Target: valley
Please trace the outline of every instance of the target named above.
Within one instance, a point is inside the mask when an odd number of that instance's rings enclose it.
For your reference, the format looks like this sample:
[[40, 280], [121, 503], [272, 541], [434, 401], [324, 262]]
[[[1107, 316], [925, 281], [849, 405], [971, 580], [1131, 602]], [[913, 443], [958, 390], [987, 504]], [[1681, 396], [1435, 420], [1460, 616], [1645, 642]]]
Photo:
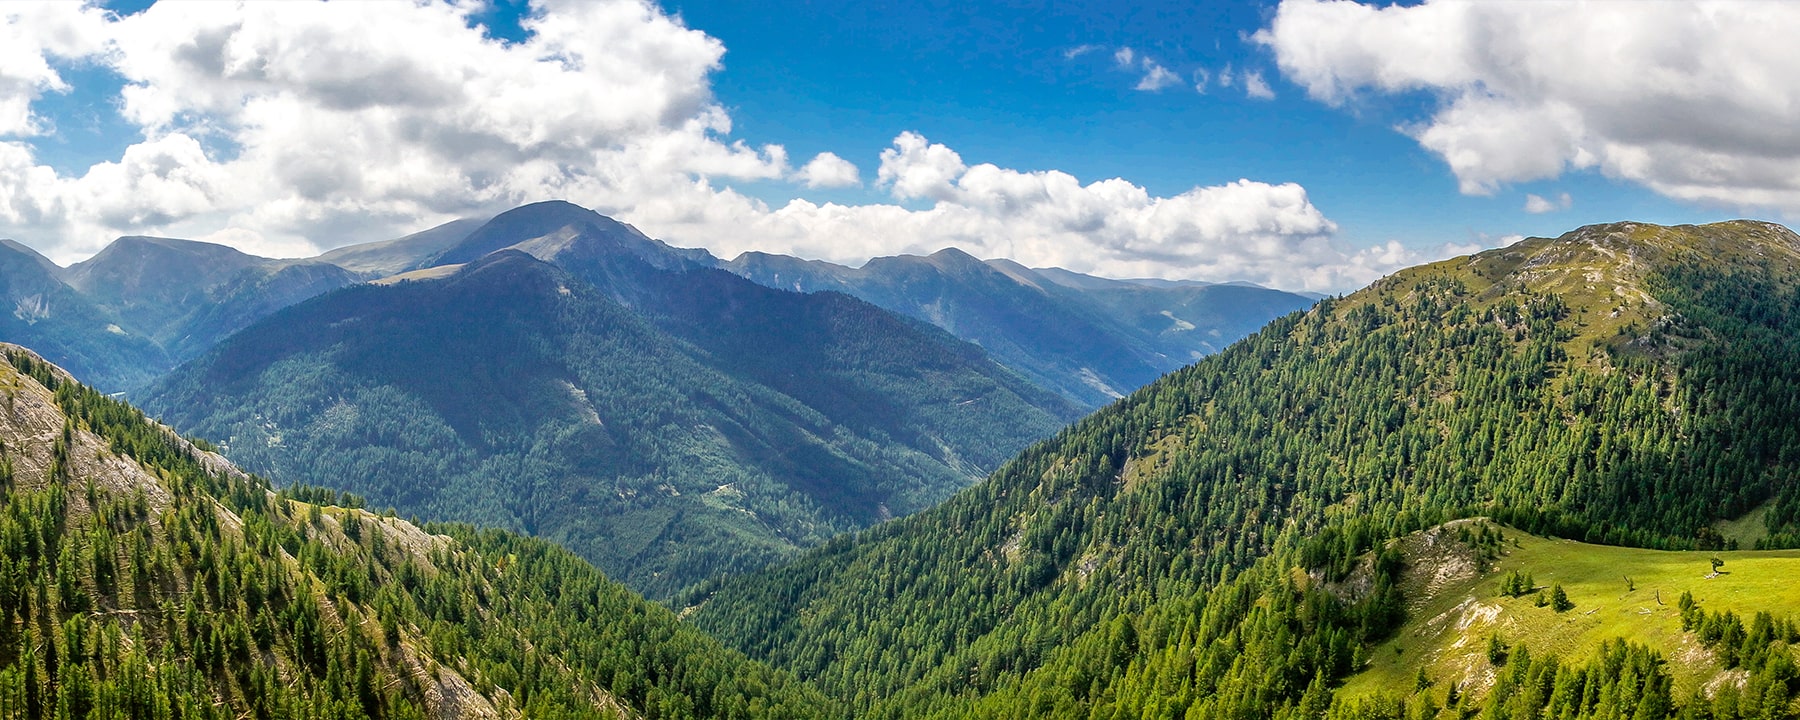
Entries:
[[810, 0], [17, 1], [0, 3], [0, 720], [1800, 720], [1800, 225], [1800, 4], [1749, 0], [816, 3]]
[[[796, 295], [708, 266], [577, 207], [551, 204], [508, 213], [443, 246], [390, 282], [355, 284], [270, 312], [144, 391], [150, 409], [255, 469], [295, 480], [279, 491], [163, 431], [20, 349], [12, 386], [36, 399], [41, 425], [86, 430], [149, 472], [127, 482], [183, 498], [212, 492], [253, 536], [210, 535], [237, 553], [280, 550], [355, 610], [333, 610], [338, 625], [373, 617], [401, 650], [350, 643], [321, 651], [392, 691], [347, 696], [301, 682], [287, 694], [211, 672], [211, 649], [156, 635], [224, 705], [331, 697], [372, 717], [462, 714], [443, 698], [459, 692], [482, 715], [558, 707], [581, 716], [984, 717], [1084, 716], [1410, 718], [1536, 713], [1589, 718], [1626, 703], [1648, 718], [1705, 710], [1717, 717], [1783, 717], [1793, 712], [1796, 550], [1795, 448], [1800, 237], [1775, 224], [1740, 222], [1704, 226], [1602, 225], [1403, 271], [1347, 297], [1324, 299], [1064, 427], [1080, 410], [942, 329], [832, 290]], [[16, 578], [125, 608], [146, 607], [153, 584], [119, 595], [103, 555], [92, 564], [26, 564]], [[498, 628], [572, 650], [617, 637], [620, 612], [658, 639], [586, 666], [567, 655], [531, 659], [475, 641]], [[39, 507], [90, 472], [38, 438], [18, 462], [29, 482], [12, 508]], [[308, 677], [307, 636], [275, 634], [259, 646], [283, 678]], [[472, 694], [406, 681], [432, 662], [455, 668]], [[693, 663], [683, 652], [709, 657], [701, 675], [622, 672], [636, 662]], [[503, 596], [524, 625], [501, 625], [477, 608]], [[24, 612], [63, 623], [73, 605], [51, 598]], [[574, 581], [610, 615], [547, 590]], [[587, 695], [548, 691], [569, 677], [595, 678]], [[434, 520], [423, 525], [357, 508], [368, 504]], [[9, 676], [10, 688], [44, 686], [42, 674]], [[505, 560], [457, 565], [444, 550]], [[391, 534], [413, 549], [396, 561], [384, 543]], [[434, 567], [460, 585], [417, 584]], [[162, 584], [214, 583], [194, 570]], [[361, 256], [398, 269], [390, 253]]]

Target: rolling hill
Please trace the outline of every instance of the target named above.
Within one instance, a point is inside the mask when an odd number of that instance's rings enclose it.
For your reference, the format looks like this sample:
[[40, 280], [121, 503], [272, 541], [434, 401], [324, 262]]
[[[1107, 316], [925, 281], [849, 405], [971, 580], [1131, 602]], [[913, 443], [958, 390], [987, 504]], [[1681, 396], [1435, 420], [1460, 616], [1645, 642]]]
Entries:
[[835, 712], [815, 691], [720, 646], [558, 547], [507, 533], [446, 524], [425, 528], [350, 506], [355, 498], [309, 487], [277, 494], [267, 484], [74, 380], [24, 349], [8, 345], [0, 369], [0, 547], [0, 714], [6, 717], [657, 718], [817, 718]]
[[[1666, 550], [1717, 549], [1730, 544], [1719, 524], [1759, 510], [1763, 547], [1800, 546], [1800, 237], [1777, 224], [1742, 221], [1703, 226], [1601, 225], [1399, 272], [1356, 294], [1289, 315], [1214, 356], [1171, 374], [1021, 454], [982, 483], [928, 511], [825, 545], [792, 562], [690, 598], [696, 625], [846, 701], [860, 717], [1371, 717], [1432, 716], [1439, 708], [1334, 696], [1340, 682], [1379, 663], [1370, 654], [1406, 623], [1405, 555], [1387, 541], [1458, 518], [1482, 515], [1541, 536]], [[1589, 659], [1518, 661], [1504, 698], [1529, 712], [1593, 718], [1624, 706], [1640, 717], [1666, 717], [1702, 702], [1672, 695], [1661, 649], [1618, 643]], [[1780, 673], [1786, 639], [1762, 633], [1757, 673]]]

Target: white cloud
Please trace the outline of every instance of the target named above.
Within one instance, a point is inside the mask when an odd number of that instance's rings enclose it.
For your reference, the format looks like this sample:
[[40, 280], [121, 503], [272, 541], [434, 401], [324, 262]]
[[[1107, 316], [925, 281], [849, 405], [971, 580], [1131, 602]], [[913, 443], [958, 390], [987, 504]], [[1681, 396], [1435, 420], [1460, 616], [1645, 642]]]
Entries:
[[1177, 84], [1182, 80], [1179, 76], [1158, 63], [1148, 58], [1143, 58], [1143, 75], [1134, 89], [1141, 91], [1148, 91], [1155, 92]]
[[1254, 38], [1273, 50], [1282, 72], [1318, 100], [1333, 104], [1354, 103], [1360, 94], [1426, 92], [1439, 98], [1436, 112], [1403, 129], [1447, 162], [1465, 193], [1489, 195], [1505, 184], [1551, 178], [1572, 170], [1594, 169], [1682, 200], [1800, 210], [1800, 109], [1800, 45], [1790, 40], [1800, 28], [1800, 4], [1755, 2], [1637, 3], [1471, 3], [1430, 0], [1420, 5], [1381, 7], [1327, 0], [1283, 0], [1271, 24]]
[[796, 179], [810, 188], [832, 188], [857, 186], [861, 184], [859, 169], [854, 164], [830, 152], [822, 152], [795, 173]]
[[[95, 15], [103, 42], [67, 43], [85, 61], [107, 63], [128, 81], [118, 100], [123, 117], [141, 128], [145, 138], [116, 161], [100, 163], [78, 175], [59, 175], [34, 165], [29, 146], [17, 145], [0, 160], [0, 178], [29, 178], [0, 188], [0, 231], [30, 240], [58, 260], [76, 259], [126, 231], [203, 235], [234, 227], [233, 237], [262, 236], [264, 247], [311, 249], [392, 236], [426, 223], [551, 197], [570, 197], [608, 212], [623, 212], [644, 198], [700, 179], [777, 179], [790, 174], [784, 149], [729, 141], [730, 118], [711, 98], [710, 76], [724, 51], [719, 42], [638, 0], [546, 3], [523, 22], [532, 37], [512, 46], [485, 38], [464, 16], [474, 5], [394, 3], [160, 3], [125, 18]], [[5, 36], [58, 37], [56, 21], [15, 13], [5, 15]], [[15, 88], [0, 87], [0, 109], [36, 97]], [[60, 52], [46, 45], [36, 56], [42, 61]]]
[[44, 120], [31, 113], [30, 104], [45, 92], [66, 92], [71, 89], [52, 66], [52, 61], [85, 57], [103, 48], [105, 19], [103, 12], [74, 2], [26, 2], [0, 3], [0, 137], [38, 135], [47, 131]]
[[[1160, 91], [1181, 82], [1180, 76], [1168, 69], [1153, 58], [1139, 53], [1129, 46], [1121, 46], [1115, 50], [1113, 57], [1116, 64], [1120, 69], [1143, 73], [1134, 88], [1135, 90], [1153, 92]], [[1074, 54], [1066, 54], [1067, 57], [1074, 57]]]
[[1065, 60], [1072, 60], [1088, 53], [1101, 49], [1101, 45], [1083, 44], [1065, 50], [1063, 54]]
[[1246, 72], [1241, 76], [1247, 96], [1254, 99], [1268, 100], [1276, 98], [1274, 92], [1264, 79], [1260, 72]]
[[[0, 68], [0, 117], [10, 124], [0, 139], [0, 235], [23, 239], [62, 263], [85, 257], [119, 234], [144, 233], [212, 239], [262, 254], [298, 256], [352, 242], [395, 237], [451, 218], [491, 213], [530, 201], [561, 197], [621, 218], [675, 244], [707, 247], [725, 256], [754, 248], [853, 263], [878, 255], [959, 247], [974, 254], [1103, 274], [1253, 281], [1295, 289], [1342, 290], [1427, 256], [1394, 244], [1359, 251], [1346, 245], [1301, 186], [1244, 180], [1161, 197], [1118, 177], [1085, 183], [1056, 170], [1022, 171], [966, 161], [953, 149], [905, 131], [880, 156], [874, 183], [900, 202], [849, 206], [798, 199], [774, 207], [731, 188], [733, 182], [777, 180], [817, 188], [859, 184], [858, 167], [837, 154], [821, 153], [796, 170], [781, 145], [753, 146], [732, 136], [732, 118], [712, 97], [710, 81], [725, 48], [643, 0], [546, 0], [524, 22], [530, 38], [510, 45], [485, 38], [465, 15], [474, 5], [332, 2], [161, 4], [123, 18], [68, 5], [0, 6]], [[143, 137], [116, 157], [75, 173], [60, 173], [37, 160], [31, 140], [45, 121], [30, 115], [34, 99], [67, 87], [51, 68], [70, 62], [103, 62], [128, 82], [114, 102]], [[1114, 58], [1153, 75], [1154, 61], [1122, 47]]]
[[1204, 68], [1199, 68], [1194, 71], [1193, 77], [1195, 90], [1199, 93], [1203, 94], [1207, 93], [1208, 85], [1212, 78], [1211, 74]]
[[1535, 194], [1527, 194], [1523, 210], [1528, 213], [1541, 214], [1567, 209], [1572, 206], [1572, 197], [1567, 193], [1562, 193], [1556, 200], [1550, 200]]
[[[882, 155], [877, 182], [900, 200], [932, 200], [930, 208], [912, 211], [895, 205], [844, 206], [796, 200], [772, 211], [741, 197], [713, 206], [717, 214], [695, 219], [691, 230], [702, 233], [709, 224], [747, 228], [708, 246], [727, 256], [753, 248], [856, 264], [875, 254], [926, 253], [951, 245], [978, 256], [1012, 258], [1033, 266], [1052, 265], [1113, 276], [1158, 276], [1219, 280], [1244, 279], [1294, 289], [1338, 290], [1356, 287], [1402, 266], [1437, 257], [1436, 251], [1419, 253], [1395, 244], [1359, 251], [1335, 239], [1336, 225], [1311, 204], [1304, 188], [1292, 183], [1275, 185], [1247, 180], [1194, 189], [1172, 197], [1155, 197], [1141, 187], [1117, 178], [1086, 183], [1060, 171], [1021, 171], [985, 164], [968, 165], [955, 150], [907, 131]], [[684, 236], [690, 228], [678, 227], [670, 233]]]

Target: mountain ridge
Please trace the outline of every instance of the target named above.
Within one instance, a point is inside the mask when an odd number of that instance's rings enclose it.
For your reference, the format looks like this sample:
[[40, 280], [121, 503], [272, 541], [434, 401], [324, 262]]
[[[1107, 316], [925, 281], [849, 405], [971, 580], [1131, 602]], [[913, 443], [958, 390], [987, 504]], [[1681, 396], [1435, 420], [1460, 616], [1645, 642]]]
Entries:
[[[1165, 377], [1019, 455], [987, 480], [930, 510], [808, 552], [791, 563], [727, 582], [714, 593], [692, 597], [694, 622], [748, 653], [815, 683], [865, 717], [1200, 716], [1358, 715], [1373, 711], [1353, 703], [1333, 708], [1332, 687], [1369, 663], [1367, 652], [1405, 621], [1400, 557], [1382, 550], [1388, 539], [1463, 516], [1486, 515], [1529, 531], [1594, 542], [1672, 548], [1721, 547], [1715, 523], [1764, 505], [1770, 547], [1800, 546], [1800, 421], [1800, 273], [1800, 245], [1784, 227], [1752, 222], [1666, 228], [1636, 223], [1593, 227], [1395, 273], [1360, 292], [1284, 317], [1217, 354]], [[1331, 590], [1355, 572], [1363, 578], [1356, 594]], [[1653, 666], [1648, 649], [1620, 650]], [[1591, 279], [1595, 257], [1613, 264]]]

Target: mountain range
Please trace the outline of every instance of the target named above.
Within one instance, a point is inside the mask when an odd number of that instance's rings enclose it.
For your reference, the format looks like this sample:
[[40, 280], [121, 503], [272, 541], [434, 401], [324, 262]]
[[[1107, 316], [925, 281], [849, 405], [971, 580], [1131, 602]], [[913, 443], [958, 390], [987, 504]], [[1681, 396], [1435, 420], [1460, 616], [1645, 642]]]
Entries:
[[[1172, 357], [1200, 324], [1164, 301], [1225, 286], [1098, 279], [944, 252], [853, 269], [753, 255], [722, 263], [576, 207], [553, 202], [340, 253], [353, 283], [267, 313], [140, 392], [153, 411], [251, 465], [299, 480], [278, 491], [16, 347], [4, 349], [0, 600], [0, 710], [110, 709], [210, 695], [211, 712], [190, 704], [164, 714], [278, 715], [305, 706], [352, 717], [544, 715], [662, 717], [1790, 718], [1800, 714], [1800, 620], [1793, 615], [1800, 519], [1800, 234], [1753, 220], [1680, 227], [1615, 222], [1401, 271], [1347, 297], [1321, 299], [1065, 425], [1114, 386], [1100, 370]], [[164, 346], [173, 335], [79, 335], [95, 322], [177, 328], [185, 316], [79, 290], [55, 266], [16, 249], [0, 278], [78, 309], [23, 326], [77, 352]], [[1080, 327], [1080, 307], [1110, 308], [1114, 348], [1085, 348], [1033, 319], [1053, 311]], [[367, 504], [530, 532], [413, 523], [353, 508]]]
[[[1110, 280], [974, 259], [960, 252], [878, 259], [860, 270], [758, 254], [725, 263], [703, 250], [673, 248], [615, 220], [565, 202], [543, 202], [480, 221], [456, 221], [395, 240], [345, 247], [308, 260], [271, 260], [213, 244], [148, 237], [124, 237], [87, 261], [61, 269], [22, 246], [8, 246], [17, 335], [105, 390], [125, 389], [181, 430], [216, 439], [231, 458], [286, 483], [340, 486], [407, 513], [529, 531], [565, 544], [640, 591], [662, 599], [699, 580], [760, 567], [837, 534], [928, 507], [981, 477], [1014, 453], [1104, 401], [1312, 299], [1253, 287]], [[767, 272], [784, 261], [812, 268], [810, 288], [786, 274]]]
[[707, 577], [761, 566], [837, 534], [928, 507], [995, 468], [1014, 452], [1076, 418], [1078, 407], [1025, 381], [947, 333], [838, 293], [799, 294], [762, 287], [729, 273], [694, 265], [620, 224], [570, 205], [545, 205], [504, 213], [439, 255], [451, 264], [326, 294], [266, 317], [143, 391], [144, 406], [182, 430], [218, 440], [228, 457], [285, 482], [342, 487], [409, 514], [512, 528], [559, 541], [642, 592], [662, 597]]
[[663, 269], [721, 268], [770, 287], [803, 292], [835, 290], [934, 325], [984, 348], [1003, 365], [1087, 408], [1104, 404], [1164, 373], [1220, 348], [1275, 317], [1310, 304], [1318, 297], [1245, 286], [1145, 280], [1115, 281], [1057, 269], [1032, 270], [1006, 260], [979, 261], [953, 249], [925, 257], [877, 258], [860, 269], [755, 252], [725, 262], [702, 250], [670, 247], [624, 224], [562, 201], [529, 205], [495, 218], [458, 220], [394, 240], [341, 247], [312, 258], [283, 260], [255, 257], [218, 244], [162, 238], [123, 237], [87, 260], [62, 269], [22, 244], [6, 241], [0, 249], [0, 297], [15, 308], [0, 337], [27, 343], [97, 387], [111, 391], [134, 391], [275, 310], [341, 287], [412, 273], [432, 273], [576, 224], [604, 228], [644, 262]]

